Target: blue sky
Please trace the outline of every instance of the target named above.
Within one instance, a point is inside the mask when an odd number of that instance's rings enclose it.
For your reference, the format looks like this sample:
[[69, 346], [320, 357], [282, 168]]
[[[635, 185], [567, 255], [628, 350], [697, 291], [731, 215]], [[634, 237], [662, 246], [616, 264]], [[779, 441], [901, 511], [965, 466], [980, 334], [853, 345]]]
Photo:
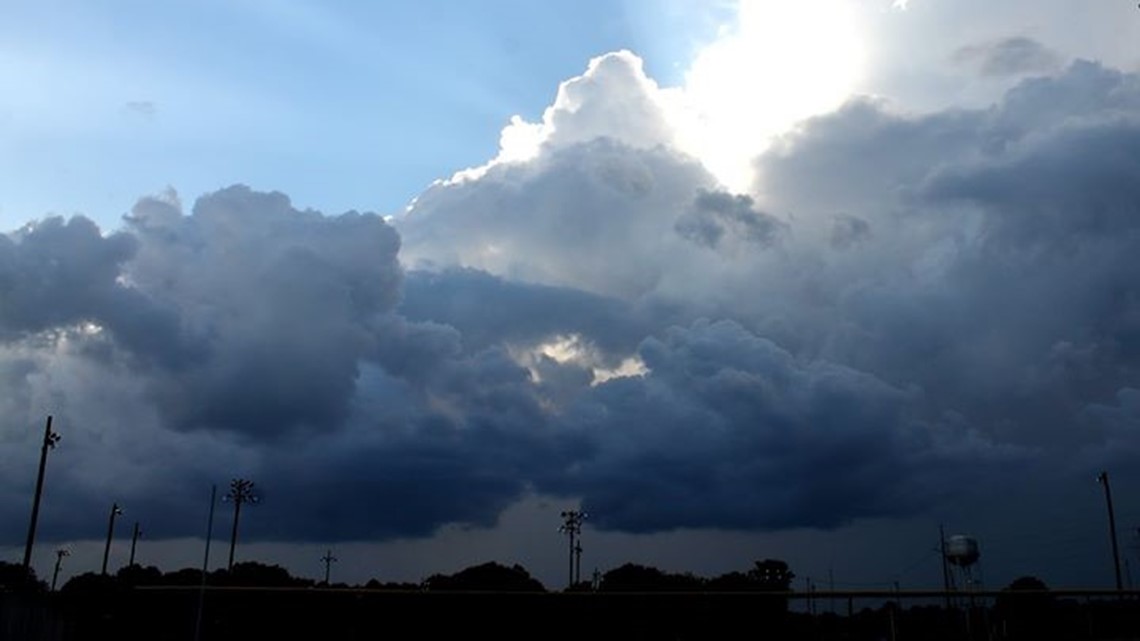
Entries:
[[492, 559], [528, 566], [551, 588], [561, 585], [564, 549], [554, 533], [560, 509], [587, 509], [584, 569], [633, 561], [708, 575], [746, 568], [758, 557], [785, 557], [799, 576], [835, 575], [864, 586], [937, 584], [937, 562], [906, 573], [930, 548], [939, 524], [981, 537], [987, 579], [1000, 586], [1022, 574], [1041, 574], [1050, 584], [1103, 585], [1109, 576], [1097, 472], [1112, 472], [1122, 534], [1139, 524], [1140, 320], [1136, 167], [1140, 165], [1140, 13], [1133, 3], [1054, 0], [898, 0], [327, 3], [323, 1], [7, 2], [0, 5], [0, 446], [1, 546], [18, 556], [42, 418], [51, 413], [65, 439], [53, 455], [36, 564], [42, 575], [55, 544], [74, 548], [67, 572], [84, 571], [99, 557], [106, 507], [115, 500], [148, 531], [147, 561], [171, 569], [196, 562], [207, 487], [238, 475], [256, 479], [266, 499], [243, 519], [243, 554], [307, 573], [332, 546], [347, 580], [414, 580]]
[[[551, 101], [558, 83], [579, 73], [589, 58], [627, 48], [642, 57], [649, 76], [664, 86], [680, 86], [697, 53], [736, 27], [734, 3], [638, 0], [534, 3], [521, 1], [381, 3], [241, 0], [192, 3], [54, 1], [6, 3], [0, 31], [0, 78], [7, 90], [0, 112], [0, 227], [11, 229], [43, 215], [82, 213], [111, 228], [139, 197], [172, 187], [188, 198], [238, 181], [263, 189], [287, 190], [299, 205], [337, 213], [351, 209], [396, 213], [434, 180], [485, 161], [496, 152], [499, 131], [514, 114], [534, 122]], [[1039, 34], [1060, 52], [1127, 64], [1135, 26], [1115, 19], [1119, 3], [1098, 3], [1074, 13], [1066, 2], [1048, 1], [1029, 16], [1020, 4], [917, 2], [855, 1], [871, 56], [859, 89], [920, 109], [993, 100], [1005, 83], [966, 80], [946, 61], [954, 47], [1013, 34]]]
[[[8, 89], [1, 109], [0, 226], [9, 229], [46, 214], [84, 214], [111, 228], [139, 197], [171, 187], [188, 197], [234, 183], [287, 191], [299, 205], [337, 213], [351, 209], [396, 213], [434, 180], [485, 161], [496, 152], [499, 131], [514, 114], [534, 122], [551, 101], [558, 83], [579, 73], [588, 59], [606, 52], [629, 48], [642, 58], [649, 76], [664, 86], [680, 86], [695, 57], [720, 36], [737, 28], [734, 3], [637, 0], [539, 3], [501, 0], [476, 3], [437, 1], [409, 3], [216, 1], [198, 3], [90, 2], [7, 2], [0, 30], [0, 79]], [[921, 109], [992, 100], [1006, 83], [966, 80], [946, 61], [955, 43], [983, 41], [1014, 33], [1039, 33], [1061, 52], [1130, 64], [1127, 45], [1136, 28], [1111, 19], [1119, 10], [1105, 2], [1074, 15], [1063, 2], [1043, 3], [1034, 17], [1017, 5], [906, 3], [856, 1], [865, 43], [875, 46], [858, 89]]]
[[711, 38], [728, 13], [690, 3], [603, 2], [539, 3], [511, 1], [386, 3], [241, 1], [192, 3], [82, 2], [7, 3], [0, 33], [0, 76], [9, 90], [0, 118], [0, 138], [5, 145], [0, 222], [8, 229], [46, 214], [83, 213], [111, 226], [139, 197], [171, 186], [192, 195], [240, 181], [265, 189], [288, 189], [298, 203], [334, 212], [357, 209], [395, 213], [432, 181], [495, 155], [499, 131], [513, 114], [537, 119], [560, 81], [578, 73], [590, 57], [625, 47], [646, 53], [650, 70], [665, 82], [674, 81], [695, 47]]

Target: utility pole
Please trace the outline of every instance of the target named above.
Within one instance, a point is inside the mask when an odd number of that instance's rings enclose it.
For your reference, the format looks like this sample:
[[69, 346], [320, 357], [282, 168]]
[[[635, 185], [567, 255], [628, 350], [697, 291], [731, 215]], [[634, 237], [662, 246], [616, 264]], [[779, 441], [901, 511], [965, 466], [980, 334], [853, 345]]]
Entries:
[[1123, 588], [1118, 547], [1115, 520], [1110, 486], [1107, 472], [1101, 471], [1096, 479], [1103, 485], [1108, 514], [1110, 535], [1113, 556], [1115, 576], [1116, 588], [1120, 592]]
[[332, 555], [330, 548], [321, 559], [325, 566], [324, 584], [326, 588], [330, 586], [330, 578], [331, 564], [338, 561], [338, 559]]
[[811, 616], [815, 616], [817, 612], [817, 604], [814, 595], [816, 591], [816, 586], [809, 576], [808, 581], [809, 598], [808, 596]]
[[945, 606], [948, 612], [951, 608], [950, 583], [950, 575], [947, 560], [946, 540], [944, 532], [944, 526], [940, 523], [940, 546], [939, 546], [944, 584], [945, 600]]
[[200, 639], [204, 606], [204, 600], [209, 561], [216, 501], [216, 485], [212, 485], [205, 546], [204, 556], [201, 573], [194, 636], [194, 641], [199, 641]]
[[224, 499], [234, 502], [234, 514], [227, 570], [232, 571], [241, 507], [245, 503], [255, 504], [259, 503], [259, 497], [253, 492], [254, 482], [250, 480], [237, 478], [231, 481], [229, 492], [225, 495]]
[[51, 586], [51, 591], [55, 593], [58, 576], [60, 571], [63, 557], [69, 556], [70, 552], [65, 548], [60, 548], [55, 551], [57, 557], [54, 568]]
[[575, 510], [561, 511], [561, 516], [564, 521], [559, 531], [567, 534], [569, 539], [569, 550], [568, 587], [573, 587], [576, 581], [575, 574], [576, 563], [575, 559], [578, 558], [577, 566], [580, 570], [580, 561], [581, 547], [578, 538], [581, 532], [582, 522], [588, 517], [585, 512]]
[[31, 517], [26, 542], [23, 565], [25, 571], [29, 570], [36, 531], [45, 475], [45, 471], [48, 451], [55, 448], [60, 439], [59, 435], [52, 431], [52, 415], [47, 417], [39, 464], [38, 473], [33, 502]]
[[575, 586], [581, 582], [581, 565], [582, 545], [581, 547], [580, 536], [579, 539], [575, 545], [575, 561], [574, 582]]
[[113, 536], [114, 525], [116, 517], [123, 513], [121, 507], [115, 502], [110, 510], [107, 534], [104, 553], [103, 557], [101, 574], [106, 576], [110, 549]]
[[128, 567], [135, 565], [135, 555], [138, 538], [143, 534], [140, 528], [139, 522], [135, 521], [134, 525]]
[[804, 580], [805, 606], [805, 614], [815, 615], [815, 605], [813, 595], [815, 591], [815, 587], [811, 577], [805, 575]]
[[834, 615], [835, 609], [834, 592], [835, 588], [833, 568], [833, 565], [829, 564], [828, 569], [828, 585], [829, 591], [833, 593], [829, 598], [829, 610]]

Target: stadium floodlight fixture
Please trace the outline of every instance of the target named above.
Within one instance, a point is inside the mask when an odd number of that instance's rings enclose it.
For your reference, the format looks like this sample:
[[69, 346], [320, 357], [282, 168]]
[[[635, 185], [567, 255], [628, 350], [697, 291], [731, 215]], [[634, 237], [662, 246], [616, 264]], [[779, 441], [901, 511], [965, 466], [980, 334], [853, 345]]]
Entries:
[[227, 569], [232, 571], [241, 509], [242, 504], [257, 505], [261, 500], [254, 490], [255, 483], [251, 480], [239, 478], [231, 480], [229, 492], [222, 499], [234, 503], [234, 515], [232, 527], [230, 548]]

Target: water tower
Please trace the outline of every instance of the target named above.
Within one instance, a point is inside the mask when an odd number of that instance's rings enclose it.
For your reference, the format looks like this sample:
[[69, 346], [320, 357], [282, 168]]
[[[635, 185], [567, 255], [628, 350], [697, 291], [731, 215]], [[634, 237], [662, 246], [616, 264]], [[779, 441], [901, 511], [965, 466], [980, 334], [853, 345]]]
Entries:
[[980, 555], [978, 543], [976, 539], [968, 535], [959, 534], [948, 537], [945, 543], [945, 560], [957, 569], [956, 578], [960, 588], [969, 590], [976, 586], [972, 568], [978, 562]]

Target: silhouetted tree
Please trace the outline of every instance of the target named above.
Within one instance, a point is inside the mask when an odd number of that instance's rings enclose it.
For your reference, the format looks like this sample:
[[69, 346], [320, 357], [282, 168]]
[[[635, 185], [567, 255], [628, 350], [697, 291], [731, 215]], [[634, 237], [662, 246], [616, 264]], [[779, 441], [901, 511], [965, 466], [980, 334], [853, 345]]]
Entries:
[[196, 586], [201, 584], [202, 571], [196, 568], [183, 568], [181, 569], [163, 574], [161, 581], [162, 584], [176, 586]]
[[653, 567], [644, 566], [632, 563], [628, 563], [607, 572], [602, 577], [600, 591], [691, 591], [700, 590], [704, 583], [702, 579], [691, 574], [677, 574], [667, 573]]
[[158, 585], [164, 583], [164, 577], [161, 571], [157, 567], [151, 566], [144, 567], [136, 564], [120, 568], [115, 576], [123, 585], [130, 586], [139, 586]]
[[[764, 559], [755, 562], [752, 568], [746, 573], [735, 572], [719, 577], [709, 582], [709, 589], [723, 591], [774, 592], [785, 592], [790, 590], [795, 574], [791, 572], [786, 562], [778, 559]], [[772, 597], [763, 601], [760, 607], [768, 616], [785, 614], [788, 609], [788, 598]]]
[[761, 561], [756, 561], [753, 568], [748, 573], [748, 577], [755, 585], [757, 589], [769, 591], [789, 591], [795, 575], [790, 569], [785, 561], [774, 559], [765, 559]]
[[734, 571], [708, 580], [705, 584], [705, 589], [710, 591], [721, 592], [725, 592], [748, 591], [756, 589], [756, 582], [746, 574], [738, 571]]
[[753, 567], [746, 573], [735, 571], [708, 580], [705, 584], [705, 589], [711, 591], [735, 592], [740, 591], [789, 591], [795, 575], [788, 567], [787, 563], [781, 560], [768, 559], [761, 561], [756, 561]]
[[43, 592], [47, 590], [47, 586], [44, 582], [37, 579], [34, 570], [25, 567], [21, 564], [14, 564], [0, 561], [0, 588], [7, 590], [18, 591]]
[[526, 569], [517, 564], [509, 567], [493, 562], [490, 562], [467, 568], [453, 575], [433, 575], [425, 581], [428, 590], [460, 591], [475, 591], [480, 590], [522, 592], [544, 592], [545, 588], [538, 580], [533, 578]]
[[211, 579], [211, 583], [228, 586], [259, 587], [304, 587], [313, 585], [313, 580], [292, 577], [286, 569], [278, 565], [269, 565], [256, 562], [241, 562], [233, 565], [230, 571], [220, 570]]
[[593, 591], [594, 587], [592, 581], [580, 581], [564, 589], [563, 592], [573, 592], [577, 593]]
[[1023, 576], [1011, 582], [995, 600], [995, 612], [1003, 624], [1008, 639], [1040, 639], [1053, 637], [1054, 599], [1048, 592], [1048, 587], [1041, 579], [1031, 576]]
[[72, 577], [59, 591], [64, 594], [100, 595], [110, 594], [120, 589], [120, 584], [115, 576], [94, 572], [87, 572]]
[[368, 581], [365, 585], [365, 589], [373, 590], [400, 591], [416, 591], [420, 590], [422, 586], [418, 584], [402, 582], [388, 582], [382, 583], [374, 578]]

